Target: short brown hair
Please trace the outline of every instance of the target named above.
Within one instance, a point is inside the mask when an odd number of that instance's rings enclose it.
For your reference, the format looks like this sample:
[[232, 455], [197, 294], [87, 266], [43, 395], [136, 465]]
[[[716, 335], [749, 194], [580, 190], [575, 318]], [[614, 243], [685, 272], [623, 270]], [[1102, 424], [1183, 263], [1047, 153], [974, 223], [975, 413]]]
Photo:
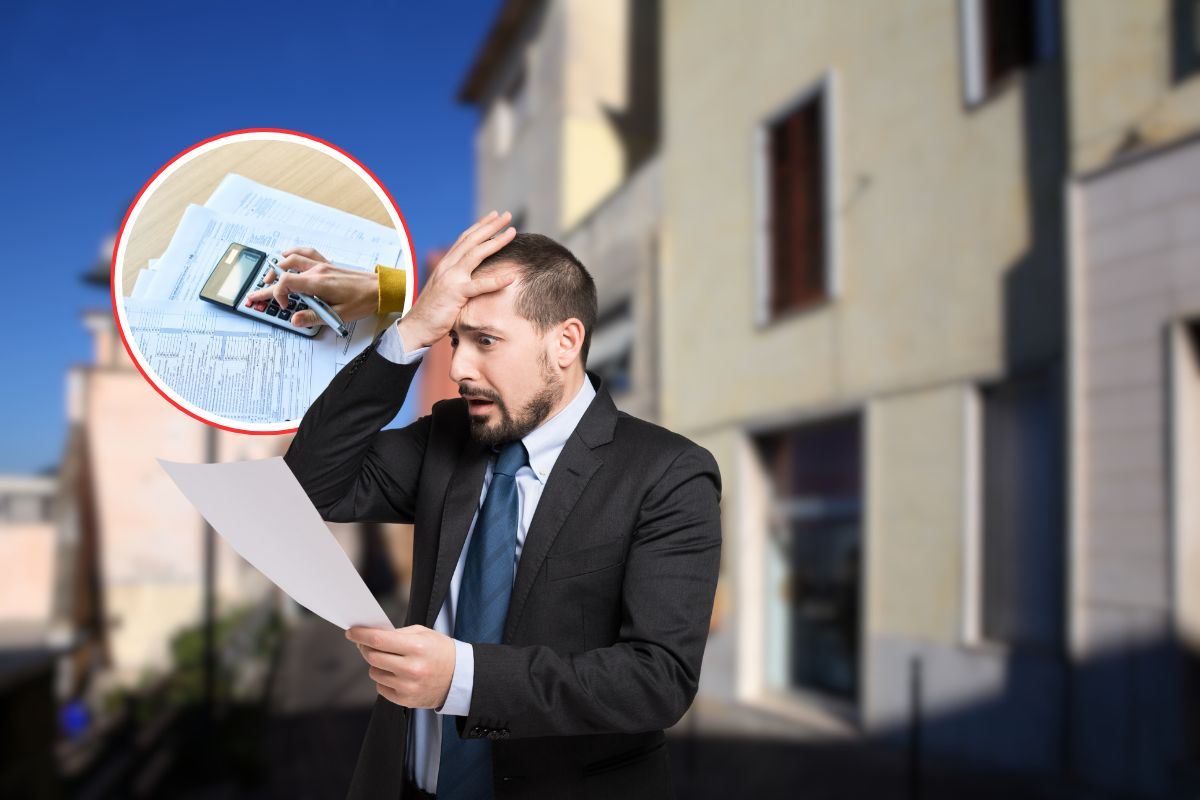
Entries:
[[594, 280], [579, 260], [564, 246], [543, 234], [518, 232], [508, 244], [482, 261], [473, 274], [502, 262], [514, 262], [522, 282], [514, 303], [517, 314], [531, 322], [539, 333], [543, 333], [552, 326], [573, 317], [581, 321], [585, 332], [580, 354], [582, 364], [585, 368], [592, 333], [598, 315], [598, 302]]

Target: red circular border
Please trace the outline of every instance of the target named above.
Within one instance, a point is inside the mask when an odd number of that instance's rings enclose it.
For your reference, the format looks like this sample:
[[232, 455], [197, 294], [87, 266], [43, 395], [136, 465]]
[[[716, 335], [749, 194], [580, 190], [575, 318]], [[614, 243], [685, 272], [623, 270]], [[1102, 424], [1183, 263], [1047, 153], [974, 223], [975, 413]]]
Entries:
[[180, 152], [159, 168], [146, 182], [138, 192], [123, 218], [113, 245], [110, 270], [110, 295], [115, 323], [122, 342], [136, 368], [151, 386], [174, 407], [202, 423], [230, 432], [251, 435], [278, 435], [295, 433], [299, 427], [274, 431], [246, 430], [223, 425], [203, 418], [184, 407], [168, 396], [146, 372], [133, 352], [126, 338], [118, 311], [115, 278], [118, 249], [130, 215], [147, 189], [166, 168], [188, 153], [211, 142], [237, 135], [251, 133], [280, 133], [301, 137], [331, 148], [352, 161], [369, 175], [386, 196], [402, 225], [413, 263], [413, 275], [412, 290], [415, 303], [419, 286], [418, 261], [410, 232], [406, 221], [391, 193], [371, 170], [360, 161], [338, 146], [318, 137], [294, 130], [275, 128], [250, 128], [226, 132], [200, 141]]

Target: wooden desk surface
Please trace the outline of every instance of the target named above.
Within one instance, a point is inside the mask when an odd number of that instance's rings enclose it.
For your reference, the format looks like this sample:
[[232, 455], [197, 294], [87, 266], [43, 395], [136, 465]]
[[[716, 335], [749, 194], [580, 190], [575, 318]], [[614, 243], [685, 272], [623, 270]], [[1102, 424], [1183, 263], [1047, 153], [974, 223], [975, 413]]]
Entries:
[[140, 214], [129, 236], [123, 271], [123, 295], [130, 296], [139, 272], [146, 267], [149, 259], [159, 257], [166, 249], [189, 203], [203, 204], [227, 173], [234, 172], [264, 184], [393, 227], [386, 208], [358, 175], [332, 157], [300, 144], [276, 141], [231, 143], [197, 157], [180, 168], [154, 192]]

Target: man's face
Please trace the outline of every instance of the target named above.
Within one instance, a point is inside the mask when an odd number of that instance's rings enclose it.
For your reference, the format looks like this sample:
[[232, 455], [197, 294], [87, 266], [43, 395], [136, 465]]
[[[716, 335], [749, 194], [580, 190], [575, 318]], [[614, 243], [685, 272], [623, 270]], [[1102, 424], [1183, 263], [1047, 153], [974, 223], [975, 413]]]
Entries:
[[[543, 422], [563, 397], [564, 383], [560, 370], [549, 359], [553, 330], [539, 336], [533, 324], [516, 313], [513, 304], [522, 283], [519, 278], [500, 290], [476, 296], [465, 303], [450, 334], [453, 351], [450, 376], [468, 402], [471, 436], [486, 445], [519, 440]], [[491, 268], [497, 270], [513, 269], [507, 265], [501, 264]]]

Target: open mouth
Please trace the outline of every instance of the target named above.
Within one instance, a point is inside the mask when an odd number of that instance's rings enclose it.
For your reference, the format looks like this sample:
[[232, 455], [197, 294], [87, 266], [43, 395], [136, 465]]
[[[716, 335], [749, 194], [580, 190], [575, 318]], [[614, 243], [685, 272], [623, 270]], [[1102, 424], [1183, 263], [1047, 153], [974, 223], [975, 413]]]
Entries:
[[467, 398], [469, 409], [472, 413], [480, 413], [488, 411], [494, 405], [494, 401], [482, 398], [475, 398]]

